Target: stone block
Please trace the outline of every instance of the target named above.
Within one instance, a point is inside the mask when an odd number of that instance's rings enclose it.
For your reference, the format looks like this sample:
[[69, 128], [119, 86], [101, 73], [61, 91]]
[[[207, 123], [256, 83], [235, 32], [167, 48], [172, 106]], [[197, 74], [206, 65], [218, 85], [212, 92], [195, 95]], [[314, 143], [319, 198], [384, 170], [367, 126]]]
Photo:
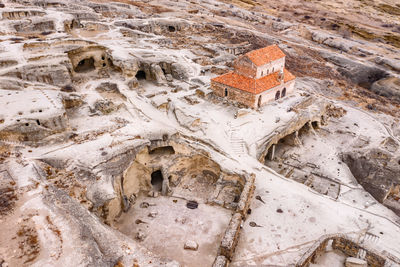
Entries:
[[242, 221], [242, 215], [239, 213], [235, 213], [232, 217], [227, 229], [221, 242], [220, 251], [221, 255], [225, 256], [229, 261], [232, 257], [237, 244], [240, 232], [240, 228]]
[[137, 239], [135, 240], [142, 241], [147, 237], [145, 233], [143, 231], [139, 230], [136, 234], [135, 238]]
[[346, 260], [345, 265], [345, 267], [366, 267], [368, 266], [366, 261], [361, 259], [352, 257], [348, 257]]
[[148, 217], [155, 218], [158, 214], [158, 212], [150, 212], [148, 215]]
[[255, 175], [253, 174], [249, 177], [248, 177], [243, 190], [242, 191], [238, 204], [237, 211], [241, 213], [244, 218], [247, 216], [247, 210], [249, 209], [251, 201], [251, 199], [254, 193], [255, 188], [254, 183], [255, 179]]
[[221, 255], [218, 255], [215, 260], [212, 266], [213, 267], [227, 267], [228, 265], [228, 261], [226, 257]]
[[195, 241], [189, 240], [187, 241], [186, 241], [184, 245], [184, 249], [189, 250], [197, 251], [198, 249], [198, 245]]

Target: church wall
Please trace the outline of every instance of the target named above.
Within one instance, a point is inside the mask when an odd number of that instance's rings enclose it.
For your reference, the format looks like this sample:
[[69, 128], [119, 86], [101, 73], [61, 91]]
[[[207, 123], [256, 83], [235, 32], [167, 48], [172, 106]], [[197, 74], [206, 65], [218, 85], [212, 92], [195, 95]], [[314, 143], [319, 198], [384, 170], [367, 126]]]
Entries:
[[257, 71], [256, 76], [257, 79], [268, 75], [269, 74], [276, 72], [283, 69], [285, 65], [285, 57], [280, 59], [279, 59], [266, 64], [262, 66], [257, 67]]
[[255, 65], [245, 56], [242, 56], [240, 57], [234, 61], [233, 65], [235, 69], [235, 72], [242, 75], [254, 78], [256, 75], [257, 70]]
[[[212, 81], [211, 84], [211, 88], [217, 96], [229, 99], [229, 100], [243, 104], [249, 107], [254, 108], [256, 107], [256, 95], [253, 94], [245, 91], [228, 86], [214, 81]], [[225, 94], [225, 87], [228, 91], [228, 95], [226, 97]]]

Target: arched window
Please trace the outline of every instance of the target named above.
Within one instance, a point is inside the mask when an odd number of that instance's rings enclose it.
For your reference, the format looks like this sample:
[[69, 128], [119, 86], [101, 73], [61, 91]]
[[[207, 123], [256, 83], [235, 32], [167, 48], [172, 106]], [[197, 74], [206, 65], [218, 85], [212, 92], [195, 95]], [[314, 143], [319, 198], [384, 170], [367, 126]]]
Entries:
[[275, 100], [278, 100], [280, 97], [280, 92], [279, 89], [276, 93], [275, 98]]
[[229, 96], [228, 95], [228, 89], [226, 87], [224, 93], [225, 97]]
[[286, 89], [285, 87], [282, 91], [282, 95], [280, 96], [285, 97], [286, 93]]

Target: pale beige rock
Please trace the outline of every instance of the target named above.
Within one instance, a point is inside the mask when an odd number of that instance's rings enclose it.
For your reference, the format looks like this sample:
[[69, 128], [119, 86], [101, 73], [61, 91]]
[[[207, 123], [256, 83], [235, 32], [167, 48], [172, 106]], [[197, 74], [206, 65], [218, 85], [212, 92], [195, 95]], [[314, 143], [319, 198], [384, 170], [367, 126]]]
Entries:
[[345, 265], [347, 267], [366, 267], [368, 266], [366, 261], [364, 260], [352, 257], [348, 257], [346, 260]]
[[192, 250], [197, 251], [198, 249], [198, 245], [195, 241], [191, 240], [187, 241], [186, 241], [184, 245], [184, 249], [188, 250]]

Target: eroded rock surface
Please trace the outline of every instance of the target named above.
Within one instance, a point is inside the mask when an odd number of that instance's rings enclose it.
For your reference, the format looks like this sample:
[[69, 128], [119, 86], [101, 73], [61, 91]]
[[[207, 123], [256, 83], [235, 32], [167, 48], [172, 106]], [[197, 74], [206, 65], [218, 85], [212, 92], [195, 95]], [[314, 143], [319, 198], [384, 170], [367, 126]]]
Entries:
[[384, 96], [388, 98], [391, 98], [395, 100], [400, 101], [400, 79], [396, 77], [390, 77], [388, 78], [379, 80], [372, 84], [371, 90], [380, 95]]
[[[210, 266], [295, 265], [321, 236], [347, 234], [361, 247], [378, 255], [380, 260], [400, 264], [399, 239], [399, 210], [399, 102], [398, 91], [399, 55], [398, 4], [391, 0], [385, 4], [351, 0], [346, 2], [318, 1], [270, 2], [254, 1], [102, 1], [4, 0], [0, 5], [0, 226], [0, 265], [18, 266]], [[288, 69], [297, 76], [296, 92], [258, 110], [250, 110], [216, 97], [209, 88], [210, 79], [231, 70], [233, 60], [246, 52], [276, 43], [285, 52]]]

